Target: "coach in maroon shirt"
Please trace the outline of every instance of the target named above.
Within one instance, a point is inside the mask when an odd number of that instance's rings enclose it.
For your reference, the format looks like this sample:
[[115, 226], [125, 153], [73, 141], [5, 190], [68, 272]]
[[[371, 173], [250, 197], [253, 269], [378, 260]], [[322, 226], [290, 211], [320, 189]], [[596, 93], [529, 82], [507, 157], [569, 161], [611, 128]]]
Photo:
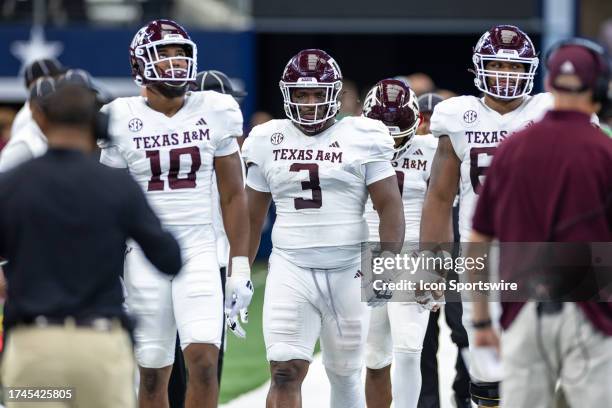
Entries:
[[[549, 72], [546, 85], [555, 97], [554, 109], [546, 114], [543, 120], [509, 138], [501, 144], [487, 173], [486, 180], [480, 193], [473, 221], [472, 242], [483, 243], [496, 239], [502, 242], [612, 242], [612, 140], [590, 123], [590, 115], [597, 112], [608, 98], [609, 70], [605, 57], [598, 52], [596, 44], [576, 40], [558, 46], [547, 61]], [[612, 306], [608, 303], [585, 302], [546, 304], [516, 303], [502, 304], [502, 360], [504, 368], [504, 379], [502, 383], [502, 407], [548, 407], [553, 399], [556, 383], [560, 380], [566, 398], [572, 407], [612, 407]], [[487, 300], [481, 297], [474, 304], [475, 347], [491, 346], [499, 349], [499, 338], [491, 323]], [[512, 280], [515, 269], [502, 266], [500, 279]]]

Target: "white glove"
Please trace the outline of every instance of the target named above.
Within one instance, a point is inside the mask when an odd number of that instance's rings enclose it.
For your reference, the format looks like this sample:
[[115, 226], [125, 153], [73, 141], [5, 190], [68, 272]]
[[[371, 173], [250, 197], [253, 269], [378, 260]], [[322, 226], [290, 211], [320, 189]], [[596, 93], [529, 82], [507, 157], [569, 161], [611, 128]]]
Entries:
[[[436, 291], [426, 290], [424, 291], [415, 291], [415, 301], [420, 305], [419, 312], [430, 311], [435, 312], [445, 304], [444, 291]], [[439, 275], [444, 271], [426, 270], [421, 269], [417, 271], [416, 276], [421, 282], [438, 283], [442, 283], [446, 280]], [[435, 254], [430, 251], [423, 251], [422, 254], [431, 259], [438, 259], [443, 265], [446, 259], [452, 259], [449, 253], [441, 250]], [[416, 256], [420, 256], [417, 253]]]
[[[371, 307], [379, 307], [384, 305], [389, 302], [393, 295], [393, 291], [386, 289], [376, 290], [373, 286], [373, 281], [367, 284], [363, 287], [368, 287], [369, 292], [366, 297], [367, 305]], [[384, 283], [388, 283], [391, 281], [388, 279], [379, 279]]]
[[434, 297], [431, 291], [424, 291], [419, 294], [415, 294], [416, 301], [419, 306], [418, 311], [421, 313], [427, 311], [435, 312], [439, 310], [445, 303], [444, 296], [438, 299]]
[[[239, 321], [238, 317], [230, 318], [226, 313], [226, 322], [228, 327], [233, 334], [239, 338], [246, 338], [246, 331], [242, 327]], [[248, 312], [245, 308], [240, 311], [240, 319], [244, 324], [248, 323]]]
[[248, 323], [248, 315], [247, 308], [251, 301], [254, 292], [252, 283], [250, 279], [250, 269], [248, 257], [244, 256], [240, 256], [231, 258], [231, 270], [232, 275], [227, 278], [226, 285], [225, 311], [228, 327], [239, 337], [243, 338], [247, 335], [238, 322], [238, 314], [240, 314], [243, 323]]

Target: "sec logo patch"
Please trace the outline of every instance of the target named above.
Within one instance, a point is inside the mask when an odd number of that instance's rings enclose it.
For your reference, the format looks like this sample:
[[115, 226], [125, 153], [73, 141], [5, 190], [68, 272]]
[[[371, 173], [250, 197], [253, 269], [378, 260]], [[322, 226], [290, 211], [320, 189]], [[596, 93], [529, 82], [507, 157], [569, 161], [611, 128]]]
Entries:
[[143, 122], [138, 118], [134, 118], [129, 121], [128, 126], [129, 130], [133, 132], [137, 132], [141, 130], [143, 126]]
[[474, 123], [477, 119], [477, 115], [476, 111], [473, 110], [469, 110], [464, 113], [463, 118], [464, 122], [469, 124]]
[[283, 142], [284, 138], [284, 135], [281, 133], [273, 133], [270, 140], [273, 145], [277, 145]]

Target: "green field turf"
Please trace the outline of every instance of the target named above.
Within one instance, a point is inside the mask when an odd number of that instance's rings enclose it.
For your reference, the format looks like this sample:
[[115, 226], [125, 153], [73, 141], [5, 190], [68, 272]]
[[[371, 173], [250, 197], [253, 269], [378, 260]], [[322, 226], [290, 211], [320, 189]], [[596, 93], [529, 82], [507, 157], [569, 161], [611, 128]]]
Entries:
[[269, 378], [268, 364], [266, 360], [262, 326], [263, 297], [265, 284], [267, 263], [258, 263], [254, 265], [252, 277], [255, 291], [249, 310], [249, 323], [244, 326], [247, 332], [247, 339], [240, 339], [228, 332], [227, 350], [225, 355], [220, 393], [220, 402], [225, 403], [232, 399], [265, 383]]

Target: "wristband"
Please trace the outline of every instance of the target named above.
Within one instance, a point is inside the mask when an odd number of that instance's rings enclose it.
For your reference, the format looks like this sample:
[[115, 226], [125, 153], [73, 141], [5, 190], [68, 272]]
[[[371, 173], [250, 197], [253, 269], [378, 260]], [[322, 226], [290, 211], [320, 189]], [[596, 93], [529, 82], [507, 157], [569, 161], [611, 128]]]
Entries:
[[232, 277], [238, 278], [242, 278], [250, 280], [251, 271], [250, 270], [249, 260], [247, 256], [236, 256], [231, 258], [231, 269]]
[[486, 319], [488, 320], [477, 321], [473, 321], [472, 323], [472, 327], [475, 329], [482, 329], [489, 328], [492, 326], [492, 322], [491, 319]]

